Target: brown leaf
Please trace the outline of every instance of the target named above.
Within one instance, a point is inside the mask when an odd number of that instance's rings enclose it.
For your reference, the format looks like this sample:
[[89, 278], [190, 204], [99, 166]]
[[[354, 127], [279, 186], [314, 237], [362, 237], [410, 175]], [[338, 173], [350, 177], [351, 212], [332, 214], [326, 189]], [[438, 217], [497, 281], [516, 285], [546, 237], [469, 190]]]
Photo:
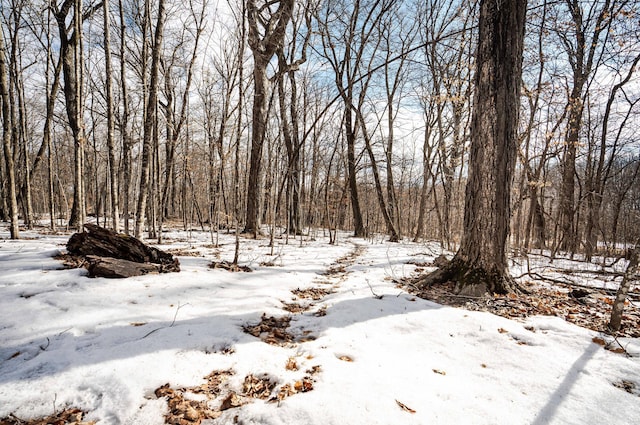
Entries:
[[409, 407], [403, 403], [396, 399], [397, 400], [395, 400], [399, 407], [403, 409], [403, 410], [413, 414], [417, 411]]
[[606, 345], [606, 341], [603, 339], [599, 337], [593, 337], [591, 341], [599, 345], [604, 347]]
[[438, 369], [433, 369], [433, 372], [444, 376], [445, 374], [446, 376], [446, 372]]
[[498, 331], [500, 333], [507, 333], [508, 331], [503, 328], [499, 328]]
[[221, 411], [227, 410], [231, 408], [234, 408], [239, 407], [242, 405], [242, 401], [238, 395], [233, 391], [230, 391], [226, 398], [223, 400], [219, 409]]
[[299, 368], [297, 364], [296, 359], [293, 357], [289, 357], [285, 366], [285, 369], [291, 371], [297, 371]]

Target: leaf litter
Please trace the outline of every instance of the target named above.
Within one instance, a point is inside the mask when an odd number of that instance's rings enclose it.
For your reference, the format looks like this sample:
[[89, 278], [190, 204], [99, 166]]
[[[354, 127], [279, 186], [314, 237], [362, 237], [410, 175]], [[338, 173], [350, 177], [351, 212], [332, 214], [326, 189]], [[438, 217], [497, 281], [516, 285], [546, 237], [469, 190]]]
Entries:
[[242, 328], [244, 332], [256, 337], [269, 344], [274, 345], [283, 346], [294, 342], [294, 335], [287, 331], [290, 324], [291, 318], [290, 316], [277, 317], [269, 316], [268, 318], [264, 312], [258, 324], [254, 325], [245, 324]]
[[76, 408], [67, 408], [67, 409], [49, 416], [42, 418], [28, 420], [22, 419], [12, 414], [4, 418], [0, 418], [0, 425], [95, 425], [97, 421], [85, 421], [83, 420], [85, 412]]
[[317, 301], [334, 292], [332, 290], [324, 289], [325, 288], [309, 287], [311, 288], [302, 289], [298, 288], [291, 291], [294, 295], [300, 298], [307, 299], [311, 299]]
[[[579, 297], [573, 296], [571, 291], [541, 286], [531, 282], [526, 285], [529, 293], [498, 295], [473, 298], [459, 296], [453, 293], [454, 282], [447, 283], [419, 289], [410, 285], [404, 286], [411, 292], [420, 297], [445, 305], [465, 308], [469, 310], [486, 311], [510, 319], [522, 320], [534, 315], [551, 316], [556, 316], [576, 325], [599, 332], [606, 332], [611, 312], [611, 298], [595, 290], [585, 296]], [[640, 308], [631, 303], [625, 307], [621, 329], [616, 335], [635, 338], [640, 337]]]

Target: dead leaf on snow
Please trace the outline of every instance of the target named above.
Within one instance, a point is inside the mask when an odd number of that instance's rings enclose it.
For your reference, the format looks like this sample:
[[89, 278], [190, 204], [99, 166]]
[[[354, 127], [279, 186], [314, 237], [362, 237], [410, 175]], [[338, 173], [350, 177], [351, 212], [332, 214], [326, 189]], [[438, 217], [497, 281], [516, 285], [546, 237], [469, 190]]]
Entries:
[[413, 414], [417, 411], [409, 407], [403, 403], [396, 399], [397, 400], [395, 400], [399, 407], [405, 411], [406, 411]]
[[311, 299], [317, 301], [332, 293], [332, 291], [327, 289], [320, 288], [314, 287], [303, 289], [298, 288], [291, 291], [294, 295], [300, 298], [307, 299]]
[[611, 352], [618, 354], [622, 354], [626, 353], [626, 350], [622, 347], [614, 347], [606, 346], [605, 349]]
[[636, 391], [635, 391], [637, 387], [635, 383], [627, 380], [620, 380], [622, 381], [613, 382], [612, 385], [617, 388], [619, 388], [631, 394], [636, 394]]
[[295, 358], [293, 357], [289, 357], [286, 363], [285, 368], [286, 370], [293, 371], [297, 371], [298, 369], [298, 365]]
[[272, 345], [278, 345], [282, 346], [294, 341], [294, 336], [287, 331], [292, 317], [286, 316], [278, 318], [272, 316], [268, 317], [263, 313], [260, 323], [253, 325], [244, 325], [243, 328], [244, 332], [256, 337], [261, 338], [263, 341]]
[[92, 425], [96, 424], [96, 421], [83, 421], [83, 419], [85, 412], [76, 408], [68, 408], [58, 413], [42, 418], [27, 420], [23, 420], [12, 414], [4, 418], [0, 418], [0, 425], [81, 425]]
[[[525, 319], [531, 316], [540, 315], [556, 316], [582, 327], [601, 332], [607, 332], [608, 321], [611, 311], [612, 298], [594, 291], [590, 296], [578, 299], [569, 295], [569, 291], [565, 288], [552, 288], [532, 283], [527, 285], [528, 294], [495, 295], [471, 300], [457, 296], [454, 292], [454, 283], [449, 282], [441, 285], [434, 285], [416, 290], [415, 286], [405, 284], [405, 288], [410, 292], [423, 298], [445, 305], [461, 307], [471, 310], [482, 311], [487, 311], [500, 316], [512, 319]], [[619, 336], [634, 338], [640, 337], [640, 308], [632, 303], [625, 307], [621, 330], [615, 334]]]
[[273, 389], [276, 387], [276, 383], [271, 381], [269, 377], [265, 375], [262, 377], [257, 377], [251, 374], [246, 376], [243, 385], [242, 390], [244, 395], [248, 397], [262, 399], [264, 400], [269, 398]]
[[239, 407], [243, 405], [242, 399], [233, 391], [230, 391], [226, 398], [223, 400], [219, 408], [220, 411], [224, 411], [233, 408]]
[[446, 376], [446, 372], [438, 369], [432, 369], [434, 373], [439, 374], [444, 376], [445, 374]]

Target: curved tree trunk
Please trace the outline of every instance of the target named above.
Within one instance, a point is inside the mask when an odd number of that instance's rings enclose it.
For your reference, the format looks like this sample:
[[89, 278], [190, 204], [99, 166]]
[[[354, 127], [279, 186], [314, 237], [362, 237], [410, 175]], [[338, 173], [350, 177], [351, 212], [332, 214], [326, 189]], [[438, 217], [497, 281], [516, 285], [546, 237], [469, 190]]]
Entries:
[[506, 248], [509, 230], [511, 190], [517, 150], [517, 130], [525, 19], [527, 0], [517, 0], [509, 2], [483, 0], [480, 7], [479, 39], [475, 80], [475, 94], [471, 130], [472, 139], [468, 180], [465, 197], [464, 230], [460, 248], [451, 262], [446, 266], [423, 278], [421, 284], [426, 285], [454, 280], [456, 284], [455, 291], [466, 295], [479, 296], [485, 293], [506, 293], [514, 287], [507, 269]]

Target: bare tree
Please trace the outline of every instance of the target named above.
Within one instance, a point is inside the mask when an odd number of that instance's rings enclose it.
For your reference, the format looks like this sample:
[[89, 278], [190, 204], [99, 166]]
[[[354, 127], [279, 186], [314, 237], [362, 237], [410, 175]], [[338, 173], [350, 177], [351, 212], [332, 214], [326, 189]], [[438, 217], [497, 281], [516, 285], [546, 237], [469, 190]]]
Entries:
[[[308, 6], [304, 6], [304, 11], [299, 15], [303, 15], [306, 32], [300, 47], [298, 45], [297, 34], [303, 26], [301, 20], [292, 15], [293, 36], [286, 52], [284, 46], [277, 51], [278, 63], [277, 85], [282, 136], [285, 144], [287, 155], [287, 167], [285, 173], [286, 194], [288, 215], [287, 220], [287, 234], [300, 234], [301, 230], [301, 178], [302, 174], [301, 165], [301, 154], [304, 150], [305, 137], [300, 137], [300, 115], [299, 85], [296, 74], [307, 59], [307, 50], [312, 33], [311, 24], [312, 11]], [[280, 189], [277, 204], [279, 205], [282, 192]], [[285, 87], [288, 80], [288, 96]], [[295, 59], [297, 52], [300, 57]]]
[[[629, 83], [636, 67], [640, 61], [640, 53], [632, 61], [625, 76], [611, 88], [606, 104], [602, 122], [599, 147], [599, 154], [593, 160], [593, 165], [589, 164], [590, 171], [586, 182], [587, 190], [587, 203], [588, 207], [585, 231], [585, 256], [587, 261], [591, 261], [592, 256], [597, 247], [598, 235], [596, 229], [600, 222], [600, 212], [606, 184], [611, 174], [614, 161], [622, 147], [620, 139], [622, 131], [629, 121], [634, 106], [640, 101], [639, 97], [629, 103], [627, 111], [619, 124], [612, 142], [609, 137], [609, 127], [612, 123], [612, 109], [616, 107], [614, 102], [619, 92], [624, 90], [624, 86]], [[616, 109], [621, 110], [622, 108], [619, 104]]]
[[254, 94], [252, 112], [252, 124], [251, 147], [248, 182], [246, 215], [244, 233], [250, 233], [256, 235], [260, 232], [260, 201], [262, 197], [262, 188], [260, 183], [262, 168], [262, 155], [265, 138], [267, 122], [267, 113], [270, 85], [267, 70], [270, 61], [277, 51], [283, 44], [287, 26], [291, 19], [293, 11], [294, 0], [265, 1], [259, 6], [256, 0], [247, 0], [246, 6], [248, 26], [248, 43], [253, 55], [254, 63], [253, 73], [254, 85]]
[[626, 255], [628, 262], [623, 278], [616, 295], [611, 314], [610, 320], [608, 327], [611, 331], [616, 332], [620, 330], [625, 302], [632, 283], [639, 269], [640, 245], [640, 241], [637, 241], [634, 247], [627, 250]]
[[109, 0], [103, 0], [104, 45], [105, 53], [105, 85], [106, 97], [107, 119], [107, 141], [109, 164], [110, 194], [111, 200], [111, 212], [112, 226], [115, 232], [119, 232], [120, 228], [119, 223], [119, 204], [118, 177], [116, 161], [115, 140], [115, 128], [112, 80], [111, 44], [110, 27], [111, 25]]
[[[325, 3], [317, 15], [322, 36], [323, 56], [329, 63], [334, 74], [334, 81], [344, 108], [343, 122], [347, 147], [347, 176], [354, 226], [354, 235], [361, 238], [366, 234], [358, 190], [356, 144], [359, 134], [363, 131], [364, 119], [362, 107], [366, 98], [367, 89], [372, 77], [373, 63], [373, 55], [369, 49], [377, 50], [381, 41], [375, 33], [381, 22], [397, 1], [393, 0], [378, 0], [364, 1], [356, 0], [352, 5], [340, 0]], [[390, 223], [388, 212], [383, 210], [388, 228]], [[380, 188], [376, 192], [380, 195]]]
[[[72, 132], [74, 141], [74, 193], [72, 210], [69, 225], [81, 231], [86, 217], [86, 206], [84, 182], [84, 168], [86, 139], [83, 113], [84, 109], [83, 81], [82, 24], [88, 18], [98, 9], [102, 7], [102, 3], [90, 6], [87, 11], [83, 11], [83, 0], [65, 0], [61, 5], [53, 4], [55, 18], [57, 23], [60, 40], [60, 53], [64, 78], [64, 90], [66, 110], [69, 126]], [[71, 19], [72, 25], [67, 26], [67, 20], [73, 8], [73, 14]]]
[[6, 176], [8, 183], [8, 200], [10, 220], [10, 235], [11, 239], [19, 239], [18, 208], [16, 193], [16, 185], [14, 155], [15, 146], [12, 146], [12, 128], [10, 106], [8, 67], [4, 38], [4, 25], [0, 18], [0, 96], [2, 103], [3, 143]]
[[565, 140], [562, 177], [561, 217], [562, 239], [559, 248], [573, 253], [577, 250], [578, 239], [575, 221], [575, 191], [576, 161], [583, 119], [585, 88], [592, 73], [598, 62], [598, 54], [602, 38], [607, 37], [608, 31], [619, 10], [627, 1], [606, 0], [602, 2], [590, 2], [586, 4], [579, 0], [564, 0], [571, 17], [571, 27], [569, 31], [564, 31], [558, 26], [558, 35], [567, 53], [572, 72], [571, 85], [568, 101], [568, 125]]
[[506, 245], [509, 230], [511, 187], [516, 157], [518, 116], [527, 0], [507, 1], [483, 0], [480, 5], [479, 32], [476, 64], [474, 105], [471, 129], [471, 158], [465, 198], [464, 231], [460, 247], [453, 259], [445, 266], [421, 279], [421, 285], [428, 285], [453, 280], [457, 283], [454, 291], [468, 295], [481, 295], [485, 293], [504, 293], [513, 289], [513, 282], [507, 269]]
[[149, 89], [144, 120], [143, 145], [138, 201], [136, 211], [136, 218], [134, 236], [141, 239], [144, 224], [148, 194], [151, 177], [150, 168], [152, 159], [154, 135], [157, 127], [157, 103], [159, 80], [159, 67], [166, 15], [165, 12], [165, 0], [159, 0], [158, 4], [157, 19], [153, 40]]
[[129, 118], [129, 106], [126, 69], [126, 22], [124, 12], [123, 0], [118, 0], [118, 6], [120, 25], [120, 29], [119, 33], [120, 39], [120, 80], [122, 111], [119, 122], [119, 127], [122, 145], [122, 161], [123, 183], [121, 187], [123, 203], [124, 233], [130, 234], [130, 207], [129, 202], [130, 188], [132, 184], [132, 160], [131, 156], [132, 142], [129, 136], [129, 130], [128, 126]]

